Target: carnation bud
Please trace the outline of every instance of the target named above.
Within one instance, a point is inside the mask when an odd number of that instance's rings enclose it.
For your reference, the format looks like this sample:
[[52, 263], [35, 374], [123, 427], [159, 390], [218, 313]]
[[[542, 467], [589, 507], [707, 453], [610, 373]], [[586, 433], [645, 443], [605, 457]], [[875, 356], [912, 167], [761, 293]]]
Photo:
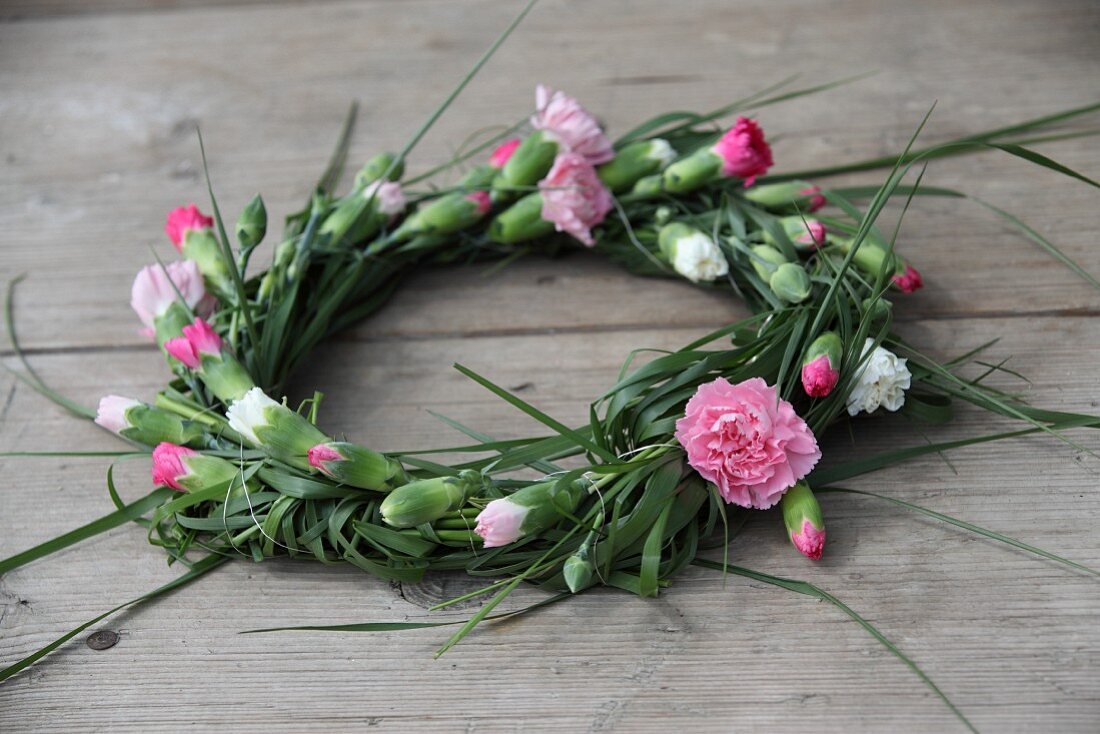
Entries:
[[787, 182], [754, 186], [744, 191], [743, 196], [748, 200], [760, 206], [773, 211], [783, 212], [794, 210], [801, 212], [813, 212], [818, 210], [826, 203], [826, 199], [820, 192], [820, 188], [805, 181], [795, 180]]
[[783, 518], [789, 537], [799, 552], [812, 560], [820, 560], [825, 542], [825, 527], [820, 507], [808, 484], [800, 481], [786, 491], [780, 502]]
[[512, 188], [532, 186], [545, 176], [553, 164], [559, 146], [548, 133], [539, 130], [524, 139], [512, 153], [495, 178], [493, 184], [493, 200], [514, 198], [514, 192], [507, 190]]
[[255, 386], [252, 377], [238, 361], [224, 349], [222, 339], [207, 322], [197, 317], [194, 322], [182, 327], [182, 336], [169, 339], [164, 344], [165, 351], [190, 369], [195, 371], [206, 386], [220, 401], [227, 403], [239, 399]]
[[488, 165], [492, 168], [498, 170], [505, 166], [522, 142], [521, 138], [511, 138], [499, 144], [490, 155], [488, 161]]
[[421, 207], [407, 217], [393, 234], [394, 240], [407, 240], [420, 235], [444, 235], [453, 233], [471, 226], [487, 214], [493, 208], [489, 194], [484, 191], [474, 191], [467, 193], [456, 192], [444, 195]]
[[393, 153], [385, 152], [376, 155], [369, 159], [356, 175], [353, 186], [355, 190], [362, 190], [368, 185], [386, 176], [389, 181], [398, 181], [404, 173], [404, 162], [400, 162], [390, 170], [396, 157]]
[[242, 212], [236, 224], [236, 235], [242, 249], [249, 250], [257, 246], [265, 236], [267, 224], [267, 213], [262, 197], [258, 193], [246, 206]]
[[713, 281], [729, 272], [728, 260], [711, 237], [699, 230], [679, 222], [671, 222], [660, 229], [658, 236], [658, 241], [660, 249], [676, 271], [692, 282]]
[[664, 192], [663, 176], [659, 174], [654, 174], [642, 178], [637, 181], [631, 191], [631, 195], [637, 197], [650, 197], [658, 195]]
[[827, 396], [837, 384], [840, 375], [839, 371], [842, 354], [842, 342], [836, 332], [828, 331], [818, 336], [810, 345], [803, 359], [801, 377], [805, 392], [811, 397], [819, 398]]
[[464, 470], [454, 477], [440, 477], [414, 481], [397, 488], [386, 496], [380, 507], [382, 518], [388, 525], [399, 528], [409, 528], [435, 521], [447, 513], [460, 509], [469, 497], [486, 487], [486, 479], [476, 471]]
[[253, 446], [260, 449], [273, 458], [298, 466], [303, 465], [310, 449], [318, 444], [327, 442], [328, 437], [305, 418], [282, 404], [273, 400], [258, 387], [253, 387], [240, 398], [230, 404], [226, 414], [230, 426]]
[[894, 286], [898, 288], [901, 292], [908, 294], [914, 292], [923, 286], [923, 281], [919, 272], [911, 265], [898, 257], [898, 271], [891, 279]]
[[554, 224], [545, 220], [541, 217], [543, 202], [541, 193], [536, 192], [523, 197], [507, 209], [499, 213], [489, 225], [488, 233], [490, 240], [504, 244], [512, 244], [547, 235], [554, 231]]
[[345, 242], [356, 243], [373, 237], [384, 225], [405, 208], [404, 196], [399, 183], [376, 180], [362, 188], [354, 191], [339, 202], [318, 229], [318, 235], [327, 235], [335, 243]]
[[720, 178], [724, 159], [710, 148], [702, 148], [668, 166], [662, 174], [663, 190], [672, 193], [688, 193]]
[[[799, 252], [807, 252], [815, 250], [825, 244], [826, 236], [826, 228], [818, 219], [808, 219], [798, 215], [779, 218], [778, 223], [783, 230], [787, 238]], [[777, 244], [775, 239], [769, 231], [765, 230], [764, 235], [766, 241], [770, 244]]]
[[785, 264], [789, 262], [785, 256], [775, 248], [769, 245], [757, 245], [750, 248], [754, 257], [751, 258], [751, 263], [757, 275], [766, 282], [769, 281], [778, 266]]
[[565, 582], [570, 591], [575, 594], [589, 586], [594, 574], [594, 565], [591, 560], [589, 548], [586, 543], [564, 562], [562, 571]]
[[308, 459], [310, 466], [339, 483], [359, 488], [377, 491], [389, 491], [409, 480], [400, 463], [366, 447], [346, 442], [326, 442], [314, 446], [308, 450]]
[[888, 300], [880, 297], [876, 299], [866, 298], [861, 302], [861, 311], [865, 318], [869, 318], [873, 324], [881, 322], [885, 320], [890, 316], [892, 309], [892, 303]]
[[233, 284], [223, 250], [212, 229], [189, 229], [185, 234], [181, 248], [181, 252], [184, 257], [195, 262], [207, 282], [222, 294], [232, 292]]
[[[884, 269], [889, 276], [897, 270], [897, 258], [868, 236], [860, 244], [853, 257], [852, 262], [862, 271], [873, 278], [877, 278]], [[843, 238], [836, 241], [841, 250], [846, 254], [853, 249], [854, 239]]]
[[475, 531], [483, 539], [485, 547], [497, 547], [509, 544], [529, 535], [540, 532], [551, 527], [561, 520], [563, 513], [573, 513], [584, 495], [584, 484], [580, 479], [563, 484], [558, 479], [529, 485], [504, 498], [491, 501], [478, 516]]
[[803, 266], [799, 263], [786, 263], [779, 265], [769, 280], [769, 285], [773, 292], [785, 301], [794, 304], [800, 303], [810, 296], [812, 289], [811, 281]]
[[204, 434], [203, 429], [199, 424], [182, 418], [176, 414], [155, 408], [139, 401], [114, 395], [109, 395], [102, 398], [99, 403], [95, 423], [118, 435], [143, 445], [154, 446], [162, 442], [184, 445], [199, 445]]
[[166, 486], [181, 492], [195, 492], [224, 484], [228, 486], [240, 473], [238, 466], [222, 458], [204, 455], [185, 447], [162, 441], [152, 452], [152, 478], [155, 485]]
[[639, 179], [665, 169], [676, 157], [676, 152], [666, 140], [658, 138], [648, 140], [638, 141], [627, 145], [616, 153], [614, 159], [598, 167], [597, 171], [600, 178], [609, 189], [616, 192], [632, 187]]

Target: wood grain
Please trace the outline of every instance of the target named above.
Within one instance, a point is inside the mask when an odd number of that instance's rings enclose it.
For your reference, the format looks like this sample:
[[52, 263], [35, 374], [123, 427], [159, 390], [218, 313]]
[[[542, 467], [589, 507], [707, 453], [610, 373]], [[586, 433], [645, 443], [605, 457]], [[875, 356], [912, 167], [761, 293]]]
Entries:
[[[446, 630], [366, 635], [237, 635], [242, 629], [290, 623], [464, 618], [470, 609], [430, 615], [425, 609], [467, 582], [443, 575], [401, 589], [346, 569], [287, 562], [221, 568], [196, 585], [103, 625], [123, 634], [115, 648], [95, 652], [77, 640], [0, 688], [0, 731], [340, 731], [360, 729], [446, 731], [745, 731], [944, 732], [960, 726], [910, 672], [832, 607], [762, 585], [692, 569], [655, 602], [602, 590], [481, 631], [440, 660], [431, 659]], [[126, 298], [132, 272], [163, 244], [162, 213], [183, 200], [203, 201], [193, 126], [202, 125], [222, 206], [233, 212], [259, 189], [276, 215], [297, 205], [325, 158], [349, 99], [364, 102], [352, 159], [398, 145], [517, 8], [515, 2], [441, 0], [242, 4], [186, 8], [119, 0], [93, 8], [53, 1], [47, 17], [0, 24], [0, 278], [30, 273], [17, 298], [20, 332], [43, 376], [88, 405], [108, 391], [148, 398], [165, 378], [160, 358], [139, 340]], [[898, 151], [934, 99], [930, 142], [1096, 99], [1100, 10], [1089, 2], [719, 2], [557, 2], [544, 4], [426, 140], [415, 161], [423, 168], [488, 120], [510, 122], [528, 112], [532, 85], [548, 81], [582, 97], [617, 131], [667, 108], [708, 108], [799, 70], [807, 84], [877, 68], [879, 74], [853, 87], [760, 111], [784, 170]], [[453, 361], [469, 365], [566, 422], [584, 421], [588, 401], [610, 383], [627, 351], [640, 346], [674, 348], [743, 312], [723, 296], [675, 282], [634, 280], [589, 252], [551, 261], [533, 258], [490, 276], [475, 268], [421, 272], [376, 318], [321, 348], [294, 383], [296, 397], [323, 388], [325, 427], [387, 450], [463, 442], [427, 413], [431, 408], [502, 438], [541, 432], [534, 424], [452, 370]], [[920, 663], [984, 732], [1093, 732], [1100, 721], [1100, 589], [1095, 580], [864, 498], [826, 497], [830, 545], [821, 564], [810, 564], [791, 550], [774, 515], [754, 516], [730, 547], [730, 560], [762, 571], [813, 581], [863, 613]], [[1042, 406], [1096, 411], [1100, 297], [973, 204], [926, 199], [907, 216], [901, 248], [921, 269], [929, 286], [901, 306], [904, 335], [944, 357], [1003, 335], [993, 353], [1032, 378], [1028, 397]], [[924, 458], [850, 483], [929, 506], [1099, 567], [1100, 459], [1044, 436]], [[87, 619], [174, 576], [137, 528], [124, 528], [0, 578], [0, 663], [12, 662]], [[1001, 155], [934, 163], [925, 182], [965, 188], [1021, 215], [1096, 273], [1095, 191]], [[0, 558], [110, 511], [101, 459], [0, 459]], [[119, 445], [95, 426], [69, 418], [5, 374], [0, 377], [0, 452], [56, 447], [109, 451]], [[895, 417], [855, 425], [856, 450], [842, 428], [826, 439], [826, 456], [845, 457], [924, 440], [915, 428], [945, 439], [981, 433], [1002, 424], [967, 410], [947, 429], [916, 427]], [[1089, 139], [1045, 145], [1041, 150], [1092, 177], [1100, 173], [1100, 149]], [[135, 498], [147, 487], [147, 464], [132, 460], [117, 467], [122, 493]], [[1077, 433], [1087, 450], [1100, 451], [1096, 435]], [[541, 598], [525, 588], [510, 605]]]

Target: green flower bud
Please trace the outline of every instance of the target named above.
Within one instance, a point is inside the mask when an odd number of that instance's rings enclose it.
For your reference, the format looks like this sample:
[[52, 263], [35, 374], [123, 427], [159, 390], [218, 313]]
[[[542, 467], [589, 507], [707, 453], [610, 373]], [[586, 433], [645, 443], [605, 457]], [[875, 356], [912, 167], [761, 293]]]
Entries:
[[881, 322], [885, 320], [889, 317], [892, 310], [892, 304], [888, 299], [880, 298], [873, 300], [866, 297], [861, 303], [861, 313], [866, 317], [870, 318], [873, 324]]
[[663, 170], [676, 158], [676, 152], [666, 140], [660, 138], [640, 141], [629, 144], [617, 152], [613, 160], [598, 167], [597, 171], [600, 178], [611, 191], [616, 192], [631, 188], [639, 179]]
[[496, 216], [490, 224], [488, 232], [490, 240], [504, 244], [511, 244], [529, 240], [552, 233], [554, 229], [554, 224], [541, 218], [542, 204], [542, 197], [540, 193], [535, 192], [520, 199], [510, 207]]
[[693, 191], [719, 178], [722, 170], [722, 158], [707, 146], [698, 150], [690, 156], [677, 161], [664, 170], [662, 177], [664, 190], [673, 193], [685, 193]]
[[251, 376], [239, 361], [224, 350], [221, 354], [202, 354], [198, 372], [200, 377], [205, 385], [218, 399], [227, 404], [242, 397], [250, 390], [255, 387], [255, 383]]
[[514, 197], [516, 193], [506, 190], [512, 187], [524, 187], [534, 185], [546, 175], [552, 165], [559, 148], [558, 143], [550, 138], [545, 132], [540, 130], [533, 133], [521, 142], [493, 181], [493, 200], [506, 200]]
[[650, 197], [658, 195], [664, 192], [663, 177], [658, 174], [654, 174], [642, 178], [637, 181], [631, 191], [632, 195], [638, 197]]
[[765, 281], [769, 281], [772, 275], [779, 266], [789, 262], [784, 255], [772, 246], [768, 245], [757, 245], [750, 248], [754, 256], [751, 259], [751, 264], [758, 276]]
[[820, 507], [809, 486], [804, 482], [798, 482], [783, 495], [780, 505], [788, 536], [799, 551], [812, 560], [819, 560], [822, 556], [825, 540], [825, 527]]
[[[897, 259], [868, 235], [855, 251], [852, 262], [864, 273], [873, 278], [877, 278], [884, 269], [888, 278], [897, 271]], [[846, 238], [836, 240], [840, 250], [846, 254], [853, 250], [854, 240]]]
[[803, 358], [801, 377], [804, 390], [810, 397], [819, 398], [828, 396], [835, 387], [839, 379], [843, 345], [840, 338], [835, 332], [827, 331], [819, 335], [811, 344]]
[[232, 402], [226, 413], [230, 427], [236, 431], [254, 447], [260, 449], [273, 458], [297, 466], [308, 466], [306, 458], [310, 449], [318, 444], [328, 442], [328, 437], [304, 417], [268, 397], [259, 387], [253, 387], [242, 397]]
[[499, 170], [498, 168], [486, 164], [477, 166], [466, 172], [459, 181], [459, 186], [467, 190], [484, 189], [489, 189]]
[[769, 280], [769, 285], [774, 293], [787, 302], [794, 304], [800, 303], [810, 296], [812, 289], [812, 284], [809, 276], [801, 264], [795, 263], [786, 263], [779, 265]]
[[[812, 252], [826, 243], [826, 228], [819, 220], [796, 215], [778, 218], [778, 223], [783, 230], [788, 241], [800, 252]], [[770, 231], [764, 230], [764, 240], [773, 245], [779, 245]]]
[[805, 181], [796, 180], [782, 183], [756, 185], [744, 190], [743, 194], [744, 198], [760, 206], [775, 211], [785, 211], [796, 210], [800, 212], [812, 212], [822, 207], [826, 202], [817, 186]]
[[447, 513], [460, 509], [468, 498], [485, 487], [485, 479], [477, 472], [465, 470], [456, 477], [440, 477], [410, 482], [396, 489], [386, 496], [380, 507], [382, 518], [389, 525], [399, 528], [408, 528], [435, 521]]
[[311, 447], [308, 453], [309, 464], [323, 474], [340, 483], [359, 488], [377, 491], [390, 491], [395, 487], [408, 482], [408, 477], [400, 463], [366, 447], [346, 442], [327, 442]]
[[585, 544], [566, 560], [562, 570], [564, 579], [571, 593], [577, 593], [590, 585], [594, 574], [594, 565], [590, 558], [589, 546]]
[[492, 204], [488, 193], [480, 190], [467, 193], [458, 192], [445, 195], [419, 208], [405, 219], [393, 234], [394, 240], [403, 241], [419, 235], [442, 235], [451, 234], [471, 226], [481, 219], [491, 210]]
[[233, 285], [221, 245], [210, 228], [188, 229], [181, 246], [181, 254], [187, 259], [194, 260], [207, 282], [214, 288], [224, 294], [231, 292]]
[[[386, 174], [396, 157], [393, 153], [385, 152], [376, 155], [369, 159], [356, 175], [354, 181], [354, 189], [361, 190], [371, 183], [380, 179]], [[395, 181], [399, 180], [404, 172], [404, 165], [403, 160], [389, 172], [388, 180]]]
[[267, 224], [267, 212], [262, 199], [258, 193], [243, 210], [236, 224], [236, 236], [241, 248], [245, 250], [249, 250], [257, 246], [265, 236]]
[[163, 442], [179, 445], [201, 446], [205, 430], [200, 424], [183, 418], [173, 413], [153, 407], [139, 401], [109, 394], [100, 400], [95, 421], [99, 425], [129, 440], [149, 446], [155, 446]]

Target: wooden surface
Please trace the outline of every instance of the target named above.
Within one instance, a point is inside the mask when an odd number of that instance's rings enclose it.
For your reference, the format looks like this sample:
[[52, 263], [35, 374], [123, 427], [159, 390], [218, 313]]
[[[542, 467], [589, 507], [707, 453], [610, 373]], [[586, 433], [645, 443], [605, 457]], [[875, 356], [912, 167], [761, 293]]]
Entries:
[[[512, 731], [518, 730], [944, 732], [962, 727], [909, 671], [833, 608], [771, 587], [692, 569], [656, 601], [603, 590], [479, 632], [440, 660], [431, 655], [447, 632], [238, 636], [242, 629], [291, 623], [463, 618], [470, 609], [430, 615], [425, 608], [465, 586], [447, 575], [401, 588], [350, 570], [289, 561], [225, 567], [171, 596], [99, 626], [122, 633], [117, 646], [97, 653], [78, 639], [0, 688], [0, 731], [19, 731]], [[0, 16], [0, 277], [29, 273], [16, 298], [21, 335], [41, 375], [87, 405], [108, 391], [149, 398], [164, 379], [162, 362], [139, 337], [127, 304], [130, 279], [153, 245], [168, 256], [161, 230], [165, 210], [202, 196], [194, 123], [202, 123], [223, 208], [234, 213], [259, 189], [276, 217], [295, 207], [325, 158], [349, 99], [360, 99], [363, 112], [351, 159], [398, 145], [517, 10], [515, 1], [301, 2], [6, 2]], [[873, 69], [878, 75], [849, 87], [760, 112], [782, 170], [897, 152], [935, 99], [929, 142], [1087, 102], [1100, 97], [1100, 7], [1089, 1], [779, 2], [546, 1], [416, 152], [414, 170], [437, 160], [475, 128], [526, 114], [535, 82], [550, 82], [580, 97], [616, 131], [668, 108], [706, 109], [801, 70], [806, 85]], [[384, 449], [412, 449], [458, 439], [426, 412], [432, 408], [500, 437], [527, 435], [536, 427], [449, 368], [460, 360], [568, 423], [585, 419], [587, 402], [609, 384], [626, 352], [638, 346], [675, 347], [741, 313], [735, 303], [680, 283], [634, 280], [590, 254], [550, 262], [530, 259], [489, 278], [476, 269], [425, 272], [378, 317], [321, 349], [296, 382], [296, 391], [325, 390], [324, 426]], [[755, 515], [729, 550], [733, 563], [815, 582], [863, 613], [921, 664], [983, 732], [1095, 732], [1100, 726], [1100, 584], [1090, 578], [866, 499], [826, 497], [830, 547], [817, 565], [792, 552], [775, 513]], [[942, 356], [1003, 336], [993, 353], [1033, 379], [1027, 396], [1043, 406], [1097, 411], [1100, 296], [973, 204], [927, 199], [908, 215], [900, 247], [924, 272], [927, 288], [899, 304], [904, 335]], [[993, 528], [1095, 567], [1100, 565], [1100, 459], [1036, 436], [929, 458], [852, 482]], [[139, 529], [129, 526], [0, 578], [0, 665], [12, 662], [83, 621], [174, 577]], [[1003, 156], [936, 162], [925, 183], [962, 187], [1020, 215], [1098, 274], [1096, 191]], [[0, 459], [0, 557], [9, 555], [109, 511], [102, 460]], [[111, 436], [65, 415], [8, 376], [0, 374], [0, 451], [117, 448]], [[882, 419], [856, 427], [857, 449], [842, 430], [824, 441], [828, 457], [923, 440], [901, 419]], [[1091, 139], [1045, 145], [1042, 151], [1094, 177], [1100, 175], [1100, 147]], [[124, 494], [134, 498], [148, 488], [145, 462], [128, 462], [116, 470]], [[956, 437], [990, 429], [987, 417], [966, 412], [939, 436]], [[511, 604], [540, 598], [526, 589]]]

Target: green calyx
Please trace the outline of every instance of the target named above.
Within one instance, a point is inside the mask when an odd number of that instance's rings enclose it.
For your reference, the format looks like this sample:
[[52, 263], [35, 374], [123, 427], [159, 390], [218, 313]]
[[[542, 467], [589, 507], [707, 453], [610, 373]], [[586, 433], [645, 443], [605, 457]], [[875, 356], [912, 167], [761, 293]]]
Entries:
[[466, 470], [453, 477], [439, 477], [414, 481], [399, 487], [386, 496], [380, 507], [381, 517], [388, 525], [399, 528], [409, 528], [435, 521], [447, 513], [459, 510], [469, 498], [486, 487], [487, 481], [477, 472]]
[[147, 446], [155, 446], [160, 443], [166, 442], [178, 445], [187, 445], [196, 446], [201, 445], [204, 434], [203, 427], [199, 424], [163, 410], [144, 404], [139, 404], [128, 409], [124, 416], [129, 425], [118, 433], [125, 438]]
[[537, 238], [554, 232], [554, 224], [541, 218], [542, 204], [541, 193], [535, 192], [525, 196], [495, 217], [490, 224], [488, 232], [490, 240], [504, 244], [512, 244]]
[[839, 369], [843, 348], [842, 342], [838, 334], [832, 331], [828, 331], [819, 335], [810, 345], [807, 349], [802, 364], [807, 365], [824, 355], [833, 369]]
[[223, 351], [220, 355], [205, 354], [201, 356], [199, 375], [205, 385], [218, 399], [227, 404], [244, 396], [252, 388], [256, 386], [252, 377], [239, 361], [229, 354]]
[[219, 242], [210, 229], [190, 229], [186, 232], [181, 249], [181, 253], [185, 258], [195, 261], [200, 271], [208, 283], [216, 290], [223, 294], [232, 292], [232, 283], [224, 253]]
[[267, 212], [262, 199], [258, 193], [243, 210], [236, 224], [236, 236], [241, 248], [245, 250], [249, 250], [257, 246], [265, 236], [267, 225]]
[[386, 176], [388, 180], [395, 181], [399, 180], [405, 171], [403, 161], [394, 166], [395, 154], [388, 152], [384, 152], [371, 157], [357, 173], [354, 180], [354, 189], [360, 191], [370, 184]]
[[691, 155], [673, 163], [665, 169], [662, 175], [663, 190], [676, 194], [689, 192], [699, 188], [719, 178], [721, 173], [722, 159], [709, 148], [702, 148]]
[[508, 200], [515, 197], [516, 193], [510, 189], [532, 186], [542, 179], [551, 168], [559, 148], [558, 143], [551, 139], [542, 131], [536, 131], [521, 142], [507, 162], [493, 180], [493, 200]]
[[783, 496], [780, 502], [780, 506], [785, 526], [789, 534], [797, 534], [802, 532], [804, 521], [809, 521], [814, 528], [821, 530], [825, 527], [824, 521], [820, 506], [808, 484], [804, 482], [796, 482]]
[[597, 172], [602, 182], [613, 192], [619, 192], [631, 188], [642, 178], [661, 171], [668, 161], [665, 151], [671, 152], [671, 148], [665, 140], [639, 140], [618, 151], [613, 159], [597, 168]]
[[408, 482], [408, 476], [399, 462], [369, 448], [356, 444], [345, 442], [329, 442], [321, 446], [338, 454], [342, 458], [313, 463], [322, 473], [342, 484], [364, 489], [387, 492]]

